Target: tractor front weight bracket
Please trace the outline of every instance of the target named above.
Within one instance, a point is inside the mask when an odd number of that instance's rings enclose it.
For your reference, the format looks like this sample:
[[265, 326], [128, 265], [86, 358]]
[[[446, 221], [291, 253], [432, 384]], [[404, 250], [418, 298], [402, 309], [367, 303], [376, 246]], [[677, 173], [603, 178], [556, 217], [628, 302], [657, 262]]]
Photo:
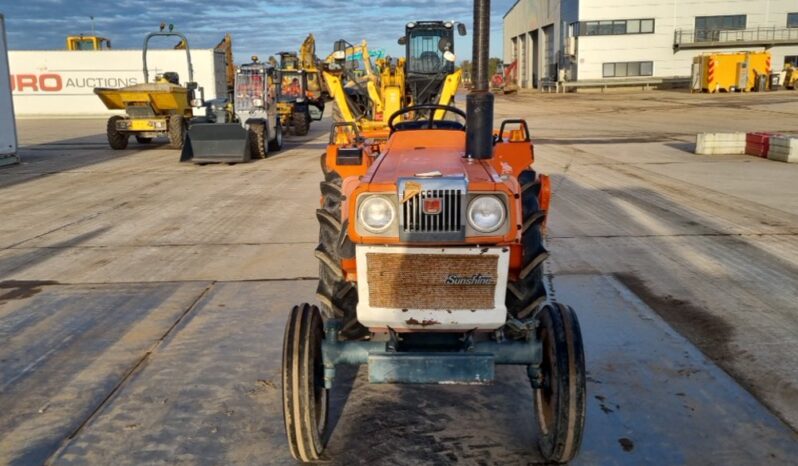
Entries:
[[495, 378], [495, 365], [526, 365], [531, 383], [539, 385], [541, 377], [540, 368], [542, 354], [540, 341], [534, 337], [521, 340], [476, 340], [468, 333], [461, 350], [432, 351], [425, 340], [433, 341], [441, 336], [434, 334], [415, 334], [416, 345], [397, 345], [397, 335], [391, 332], [392, 337], [387, 340], [345, 341], [338, 338], [342, 323], [336, 319], [329, 319], [325, 324], [325, 338], [322, 344], [322, 355], [324, 366], [324, 388], [332, 388], [337, 364], [356, 365], [367, 364], [369, 369], [369, 382], [374, 383], [438, 384], [490, 384]]

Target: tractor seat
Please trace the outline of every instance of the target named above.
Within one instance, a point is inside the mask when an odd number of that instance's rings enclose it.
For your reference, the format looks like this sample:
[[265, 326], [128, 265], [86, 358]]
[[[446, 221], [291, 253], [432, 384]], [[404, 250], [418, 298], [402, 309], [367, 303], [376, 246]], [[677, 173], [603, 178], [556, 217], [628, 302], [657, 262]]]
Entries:
[[179, 77], [178, 73], [169, 71], [170, 72], [164, 72], [163, 75], [163, 79], [168, 82], [175, 85], [179, 85], [180, 84]]
[[435, 52], [431, 51], [426, 51], [421, 54], [419, 58], [419, 66], [417, 66], [421, 69], [416, 71], [426, 73], [437, 72], [440, 67], [440, 59], [439, 55]]

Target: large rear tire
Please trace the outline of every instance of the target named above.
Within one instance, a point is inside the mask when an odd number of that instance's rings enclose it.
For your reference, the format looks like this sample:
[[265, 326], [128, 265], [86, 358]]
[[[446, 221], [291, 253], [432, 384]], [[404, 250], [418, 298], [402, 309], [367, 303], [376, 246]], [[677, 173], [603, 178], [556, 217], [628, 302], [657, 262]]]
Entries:
[[184, 117], [181, 115], [171, 115], [168, 120], [167, 127], [168, 125], [168, 135], [170, 143], [170, 148], [175, 149], [182, 149], [185, 138], [186, 128], [186, 123]]
[[119, 132], [116, 128], [117, 121], [124, 120], [123, 116], [116, 115], [111, 117], [107, 121], [107, 126], [106, 131], [107, 135], [107, 139], [111, 148], [115, 150], [122, 150], [127, 148], [129, 139], [129, 134]]
[[253, 123], [249, 125], [248, 135], [251, 153], [253, 159], [263, 159], [267, 157], [269, 148], [266, 142], [266, 137], [265, 124], [259, 123]]
[[294, 134], [298, 136], [303, 136], [308, 134], [310, 125], [310, 119], [309, 115], [307, 111], [301, 111], [293, 113], [293, 120]]
[[275, 128], [275, 135], [274, 139], [269, 142], [268, 146], [268, 150], [276, 152], [281, 150], [283, 146], [283, 128], [278, 117]]
[[508, 288], [506, 296], [506, 303], [509, 313], [515, 318], [521, 320], [526, 319], [533, 315], [545, 301], [547, 295], [543, 279], [543, 263], [548, 256], [548, 251], [544, 248], [541, 227], [546, 217], [546, 212], [540, 209], [538, 197], [540, 193], [541, 185], [534, 170], [525, 170], [519, 176], [518, 180], [521, 187], [521, 194], [523, 215], [522, 234], [522, 245], [523, 249], [522, 262], [523, 266], [517, 280], [508, 283]]
[[321, 164], [325, 179], [320, 185], [323, 206], [316, 211], [319, 224], [319, 244], [314, 252], [320, 263], [320, 276], [316, 296], [322, 304], [323, 313], [326, 318], [336, 318], [342, 321], [341, 337], [345, 339], [358, 339], [368, 335], [369, 331], [357, 321], [356, 309], [358, 301], [358, 292], [355, 284], [346, 280], [341, 265], [341, 259], [354, 257], [354, 248], [346, 232], [346, 224], [341, 222], [341, 205], [343, 197], [341, 189], [343, 179], [336, 173], [327, 169], [325, 162], [325, 153], [321, 157]]
[[321, 316], [317, 307], [306, 303], [293, 307], [286, 327], [283, 344], [282, 379], [284, 424], [288, 442], [292, 456], [297, 460], [305, 462], [318, 460], [325, 447], [329, 402], [329, 391], [324, 386], [324, 366], [322, 356], [322, 343], [324, 336]]
[[541, 453], [548, 462], [567, 463], [575, 457], [580, 448], [585, 421], [586, 401], [586, 381], [584, 351], [579, 323], [576, 315], [571, 307], [556, 303], [544, 306], [540, 313], [540, 325], [537, 331], [542, 346], [541, 387], [535, 390], [535, 409], [541, 434], [538, 444]]

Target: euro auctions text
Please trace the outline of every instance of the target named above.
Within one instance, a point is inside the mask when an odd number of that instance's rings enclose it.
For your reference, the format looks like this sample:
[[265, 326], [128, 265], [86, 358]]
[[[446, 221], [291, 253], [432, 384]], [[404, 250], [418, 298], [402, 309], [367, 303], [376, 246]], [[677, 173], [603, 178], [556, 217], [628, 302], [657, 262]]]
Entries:
[[90, 92], [96, 87], [113, 88], [119, 88], [134, 85], [138, 83], [139, 79], [135, 77], [64, 77], [58, 73], [43, 73], [39, 74], [14, 74], [10, 75], [11, 88], [13, 93], [36, 93], [41, 92], [45, 93], [60, 92], [70, 89], [78, 91], [84, 90]]

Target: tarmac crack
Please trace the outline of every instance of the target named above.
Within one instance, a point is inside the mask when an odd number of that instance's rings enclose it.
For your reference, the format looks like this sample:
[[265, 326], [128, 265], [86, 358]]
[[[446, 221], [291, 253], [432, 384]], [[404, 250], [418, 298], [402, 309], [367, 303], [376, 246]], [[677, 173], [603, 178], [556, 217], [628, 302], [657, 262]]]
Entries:
[[62, 440], [59, 446], [47, 459], [44, 463], [46, 465], [51, 465], [53, 461], [86, 426], [110, 403], [121, 390], [134, 373], [143, 367], [150, 357], [160, 346], [172, 332], [198, 304], [208, 293], [214, 286], [217, 282], [214, 281], [208, 284], [186, 308], [177, 318], [172, 324], [161, 336], [125, 373], [118, 382], [91, 412], [84, 418], [73, 432]]
[[[107, 209], [98, 211], [62, 225], [42, 233], [2, 248], [0, 250], [4, 250], [13, 249], [29, 241], [32, 241], [41, 238], [50, 234], [96, 218], [102, 215], [127, 205], [130, 203], [126, 201], [115, 205]], [[75, 246], [66, 246], [63, 248], [72, 248]]]

